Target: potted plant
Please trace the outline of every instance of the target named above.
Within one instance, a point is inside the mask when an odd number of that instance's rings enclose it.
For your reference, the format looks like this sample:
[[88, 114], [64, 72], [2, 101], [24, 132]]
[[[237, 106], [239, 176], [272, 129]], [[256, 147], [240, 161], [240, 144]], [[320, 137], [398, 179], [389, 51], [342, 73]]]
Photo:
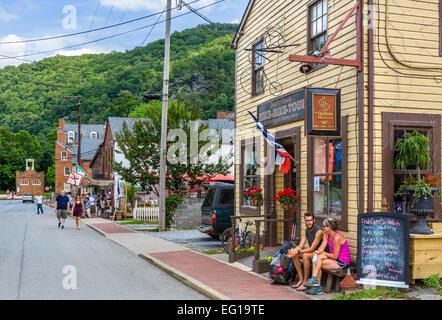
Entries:
[[432, 162], [429, 153], [429, 142], [427, 137], [423, 134], [415, 130], [412, 131], [405, 133], [403, 137], [399, 138], [396, 142], [395, 149], [398, 153], [395, 160], [395, 168], [398, 170], [406, 170], [408, 165], [416, 165], [417, 171], [417, 179], [410, 174], [409, 176], [398, 189], [398, 194], [407, 194], [410, 200], [409, 205], [410, 212], [416, 215], [416, 223], [409, 233], [422, 234], [432, 234], [433, 232], [428, 226], [426, 220], [426, 216], [432, 214], [434, 210], [434, 192], [441, 194], [439, 188], [439, 177], [434, 175], [426, 174], [422, 179], [421, 174], [421, 170], [427, 170]]
[[239, 260], [252, 256], [255, 254], [255, 247], [246, 248], [242, 248], [236, 247], [229, 253], [229, 262], [232, 263]]
[[263, 205], [263, 198], [262, 189], [258, 189], [257, 187], [249, 187], [248, 190], [248, 196], [249, 204], [252, 206], [259, 206]]
[[262, 273], [269, 272], [270, 270], [270, 263], [274, 258], [270, 256], [269, 257], [263, 258], [257, 259], [259, 260], [254, 260], [253, 265], [253, 271], [257, 273]]
[[124, 212], [119, 210], [117, 210], [115, 214], [115, 218], [118, 222], [118, 220], [122, 220], [123, 216], [124, 216]]
[[301, 197], [296, 195], [296, 190], [294, 190], [290, 188], [285, 188], [282, 190], [278, 191], [278, 195], [274, 197], [274, 201], [279, 201], [281, 207], [288, 210], [296, 207], [297, 201], [301, 199]]

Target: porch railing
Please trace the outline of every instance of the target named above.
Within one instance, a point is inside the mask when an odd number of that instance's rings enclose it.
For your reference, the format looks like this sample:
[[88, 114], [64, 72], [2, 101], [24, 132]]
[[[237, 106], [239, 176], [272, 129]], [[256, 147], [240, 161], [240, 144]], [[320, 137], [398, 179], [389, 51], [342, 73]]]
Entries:
[[[232, 230], [235, 230], [236, 226], [236, 220], [242, 219], [255, 218], [261, 218], [259, 219], [250, 219], [254, 221], [256, 227], [255, 228], [256, 232], [255, 233], [255, 245], [254, 243], [255, 248], [254, 261], [260, 260], [260, 256], [259, 249], [261, 244], [260, 241], [260, 234], [261, 224], [269, 223], [284, 223], [291, 222], [294, 220], [289, 218], [283, 219], [267, 219], [268, 215], [250, 216], [244, 215], [246, 216], [231, 216], [232, 226]], [[236, 243], [235, 231], [232, 234], [232, 244]], [[229, 258], [229, 262], [233, 262], [233, 256]]]

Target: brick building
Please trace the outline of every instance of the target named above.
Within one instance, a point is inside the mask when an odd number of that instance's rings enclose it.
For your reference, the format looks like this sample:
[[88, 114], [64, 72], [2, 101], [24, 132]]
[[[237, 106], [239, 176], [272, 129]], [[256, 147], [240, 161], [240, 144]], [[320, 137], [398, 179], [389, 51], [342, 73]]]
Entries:
[[[77, 164], [78, 142], [78, 124], [66, 124], [64, 119], [59, 119], [59, 126], [57, 132], [57, 139], [55, 142], [55, 192], [59, 192], [64, 189], [67, 192], [73, 192], [72, 186], [67, 183], [68, 178], [70, 173], [74, 172]], [[103, 142], [104, 130], [104, 125], [91, 125], [85, 124], [80, 127], [81, 133], [81, 150], [80, 167], [86, 172], [86, 176], [83, 187], [87, 188], [92, 176], [92, 168], [90, 168], [90, 164], [99, 146]]]
[[38, 193], [43, 194], [44, 190], [44, 172], [36, 172], [34, 169], [34, 159], [26, 159], [26, 171], [22, 172], [16, 171], [16, 185], [17, 195], [21, 195], [25, 193], [31, 193], [35, 195]]

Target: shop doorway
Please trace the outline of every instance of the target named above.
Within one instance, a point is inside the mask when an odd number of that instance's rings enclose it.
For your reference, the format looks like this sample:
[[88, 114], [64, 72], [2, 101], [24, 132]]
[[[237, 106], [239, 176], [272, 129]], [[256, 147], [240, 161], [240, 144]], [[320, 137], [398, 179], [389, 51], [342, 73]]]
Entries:
[[[265, 176], [265, 207], [268, 218], [273, 219], [293, 219], [296, 215], [297, 227], [299, 225], [301, 204], [299, 200], [295, 210], [283, 210], [277, 201], [274, 201], [274, 197], [279, 190], [289, 186], [297, 191], [297, 195], [302, 197], [300, 183], [301, 185], [300, 159], [301, 133], [300, 127], [294, 127], [289, 129], [275, 132], [275, 136], [295, 161], [291, 161], [291, 170], [286, 174], [281, 173], [278, 165], [275, 165], [273, 173]], [[265, 243], [273, 246], [282, 244], [283, 240], [289, 240], [293, 229], [293, 222], [281, 223], [283, 222], [273, 223], [265, 223]], [[296, 227], [296, 239], [300, 238], [300, 228]], [[264, 153], [267, 157], [267, 148], [265, 148]]]
[[[291, 159], [291, 166], [290, 171], [286, 174], [284, 174], [284, 188], [290, 188], [299, 192], [297, 185], [297, 178], [296, 180], [297, 170], [296, 163]], [[296, 239], [296, 235], [294, 233], [294, 224], [291, 222], [285, 222], [284, 225], [284, 240], [294, 241]], [[284, 210], [284, 219], [292, 219], [290, 220], [296, 219], [296, 214], [297, 208], [292, 208], [294, 209]], [[284, 147], [294, 160], [295, 157], [295, 152], [294, 154], [295, 144], [289, 145], [284, 145]]]

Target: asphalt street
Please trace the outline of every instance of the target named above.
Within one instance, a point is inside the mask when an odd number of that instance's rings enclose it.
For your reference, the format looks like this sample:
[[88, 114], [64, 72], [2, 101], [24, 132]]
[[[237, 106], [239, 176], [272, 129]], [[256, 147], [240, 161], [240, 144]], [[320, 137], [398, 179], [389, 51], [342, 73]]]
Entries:
[[107, 239], [85, 225], [81, 225], [81, 230], [77, 230], [73, 219], [69, 217], [63, 230], [57, 227], [58, 222], [54, 210], [44, 206], [44, 215], [36, 215], [36, 205], [15, 200], [2, 200], [0, 204], [0, 299], [63, 300], [80, 299], [87, 300], [144, 299], [173, 300], [177, 299], [190, 300], [207, 298], [139, 257], [130, 251]]

